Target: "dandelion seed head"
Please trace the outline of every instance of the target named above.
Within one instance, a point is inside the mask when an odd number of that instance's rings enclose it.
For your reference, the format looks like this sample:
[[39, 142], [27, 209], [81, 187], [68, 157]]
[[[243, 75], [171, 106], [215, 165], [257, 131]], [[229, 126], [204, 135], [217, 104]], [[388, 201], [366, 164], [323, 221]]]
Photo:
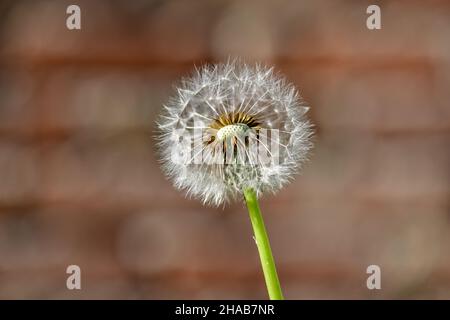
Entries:
[[166, 175], [178, 189], [185, 190], [188, 195], [200, 199], [205, 203], [217, 206], [241, 198], [243, 189], [252, 187], [258, 196], [268, 192], [275, 193], [291, 180], [306, 159], [311, 146], [312, 126], [305, 114], [309, 108], [299, 95], [297, 90], [282, 77], [274, 73], [273, 69], [258, 65], [248, 65], [235, 60], [227, 63], [201, 67], [190, 77], [183, 79], [177, 88], [176, 93], [166, 104], [158, 122], [159, 133], [158, 137], [162, 168]]

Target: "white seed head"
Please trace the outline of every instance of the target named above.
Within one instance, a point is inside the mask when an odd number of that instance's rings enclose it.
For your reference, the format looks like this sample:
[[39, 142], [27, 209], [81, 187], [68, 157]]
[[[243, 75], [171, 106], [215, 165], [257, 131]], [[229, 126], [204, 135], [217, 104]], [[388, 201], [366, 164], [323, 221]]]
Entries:
[[276, 192], [286, 184], [300, 168], [312, 146], [310, 139], [312, 134], [312, 126], [305, 116], [308, 109], [295, 88], [282, 77], [274, 74], [273, 69], [257, 65], [251, 66], [235, 61], [230, 61], [224, 64], [201, 67], [191, 77], [183, 79], [177, 89], [177, 94], [170, 99], [158, 121], [159, 132], [158, 136], [162, 167], [165, 173], [177, 188], [185, 190], [188, 195], [199, 198], [206, 204], [218, 205], [241, 198], [243, 189], [252, 187], [258, 196], [266, 192]]

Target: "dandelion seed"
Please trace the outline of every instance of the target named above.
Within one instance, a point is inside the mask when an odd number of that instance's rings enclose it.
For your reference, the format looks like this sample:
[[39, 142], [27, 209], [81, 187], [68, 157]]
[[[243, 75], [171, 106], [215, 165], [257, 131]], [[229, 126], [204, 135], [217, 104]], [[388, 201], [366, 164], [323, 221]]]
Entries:
[[[275, 74], [272, 68], [268, 68], [257, 65], [251, 66], [233, 60], [227, 63], [202, 67], [189, 78], [183, 79], [175, 95], [169, 102], [159, 120], [159, 142], [163, 170], [179, 189], [183, 189], [191, 196], [201, 199], [206, 204], [219, 205], [241, 198], [243, 188], [253, 188], [258, 196], [266, 192], [274, 193], [283, 187], [298, 172], [312, 145], [310, 139], [312, 132], [310, 123], [304, 115], [308, 109], [295, 88], [282, 77]], [[173, 155], [180, 155], [190, 161], [174, 161]], [[169, 139], [174, 132], [178, 132], [181, 140]], [[249, 146], [252, 139], [254, 147]], [[196, 162], [193, 158], [201, 159]]]

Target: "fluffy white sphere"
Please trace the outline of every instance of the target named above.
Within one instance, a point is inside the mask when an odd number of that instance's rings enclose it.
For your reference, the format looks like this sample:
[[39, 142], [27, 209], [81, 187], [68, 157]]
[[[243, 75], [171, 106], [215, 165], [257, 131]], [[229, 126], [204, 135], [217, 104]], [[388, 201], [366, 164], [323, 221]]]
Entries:
[[185, 190], [188, 195], [201, 199], [206, 204], [219, 205], [242, 197], [242, 191], [247, 188], [253, 188], [258, 196], [265, 192], [275, 192], [282, 188], [298, 171], [312, 145], [310, 138], [312, 134], [311, 124], [305, 117], [308, 108], [294, 87], [281, 76], [274, 74], [273, 69], [257, 65], [251, 66], [235, 61], [231, 61], [227, 63], [201, 67], [190, 77], [182, 80], [175, 96], [170, 99], [158, 121], [159, 132], [158, 137], [163, 171], [174, 183], [177, 188]]

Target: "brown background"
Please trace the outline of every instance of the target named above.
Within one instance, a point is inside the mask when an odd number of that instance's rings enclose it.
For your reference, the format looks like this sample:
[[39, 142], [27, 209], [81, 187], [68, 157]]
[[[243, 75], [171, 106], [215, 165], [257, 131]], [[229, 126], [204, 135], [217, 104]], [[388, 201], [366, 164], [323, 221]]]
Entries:
[[[156, 114], [171, 93], [173, 82], [200, 63], [225, 60], [229, 55], [272, 64], [294, 82], [311, 106], [311, 117], [317, 128], [314, 153], [301, 176], [276, 196], [263, 198], [262, 205], [287, 299], [322, 298], [450, 298], [450, 201], [450, 1], [139, 1], [0, 1], [0, 298], [210, 298], [266, 298], [264, 284], [248, 218], [242, 202], [219, 210], [203, 207], [198, 201], [186, 199], [165, 180], [158, 167], [152, 138]], [[366, 7], [376, 2], [382, 9], [382, 30], [373, 31], [366, 29]], [[65, 25], [67, 5], [78, 4], [82, 12], [82, 31], [68, 31]], [[66, 290], [66, 266], [76, 264], [82, 268], [82, 291]], [[374, 263], [382, 268], [382, 291], [366, 289], [366, 267]]]

